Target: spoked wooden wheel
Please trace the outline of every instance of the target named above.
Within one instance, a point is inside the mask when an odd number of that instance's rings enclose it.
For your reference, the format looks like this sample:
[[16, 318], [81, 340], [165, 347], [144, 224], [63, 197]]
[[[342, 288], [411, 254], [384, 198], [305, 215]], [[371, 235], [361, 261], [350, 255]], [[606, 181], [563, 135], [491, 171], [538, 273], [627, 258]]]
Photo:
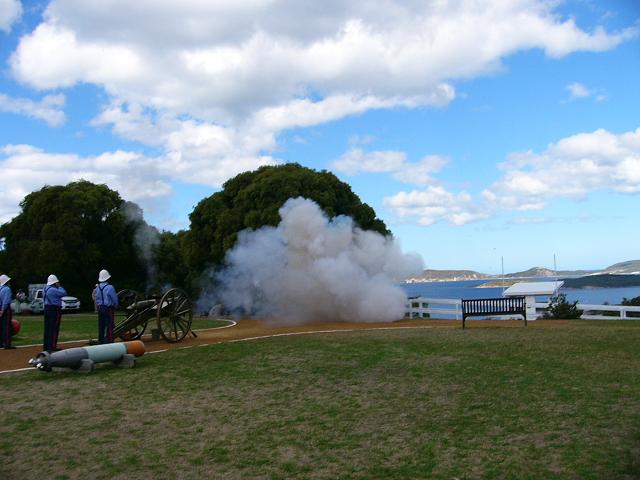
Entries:
[[191, 302], [184, 291], [174, 288], [165, 293], [158, 305], [158, 328], [161, 334], [167, 341], [172, 343], [181, 341], [191, 330], [192, 316]]
[[148, 321], [147, 319], [141, 319], [139, 313], [140, 296], [135, 290], [126, 289], [118, 292], [118, 305], [115, 316], [115, 331], [118, 332], [118, 337], [125, 341], [135, 340], [140, 338], [144, 333], [146, 329]]

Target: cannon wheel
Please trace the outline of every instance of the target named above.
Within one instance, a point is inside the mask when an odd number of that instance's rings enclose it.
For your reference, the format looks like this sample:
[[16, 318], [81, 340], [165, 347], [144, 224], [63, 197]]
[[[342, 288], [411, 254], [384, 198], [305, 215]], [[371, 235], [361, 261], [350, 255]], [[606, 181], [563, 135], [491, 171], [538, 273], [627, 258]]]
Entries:
[[[118, 308], [116, 311], [116, 320], [115, 324], [117, 325], [129, 317], [137, 313], [136, 305], [140, 298], [139, 293], [133, 290], [125, 289], [118, 292]], [[124, 341], [138, 340], [144, 334], [149, 320], [145, 320], [140, 323], [129, 330], [122, 333], [118, 336]]]
[[166, 292], [163, 296], [158, 306], [158, 328], [163, 338], [167, 341], [173, 343], [181, 341], [187, 335], [191, 329], [192, 319], [192, 312], [191, 303], [185, 292], [181, 289], [173, 288]]

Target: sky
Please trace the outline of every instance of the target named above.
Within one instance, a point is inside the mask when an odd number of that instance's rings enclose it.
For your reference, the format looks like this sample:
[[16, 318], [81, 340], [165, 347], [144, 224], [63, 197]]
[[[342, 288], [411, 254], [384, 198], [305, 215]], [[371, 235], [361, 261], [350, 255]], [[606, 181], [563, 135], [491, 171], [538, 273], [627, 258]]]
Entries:
[[620, 261], [640, 258], [640, 8], [639, 0], [372, 0], [365, 2], [294, 0], [104, 0], [0, 1], [0, 223], [17, 216], [22, 198], [33, 190], [81, 179], [104, 183], [144, 209], [146, 221], [163, 230], [187, 229], [192, 208], [240, 172], [290, 162], [336, 174], [384, 220], [405, 251], [421, 254], [427, 268], [476, 270], [487, 273], [512, 272], [539, 265], [561, 269], [602, 268]]

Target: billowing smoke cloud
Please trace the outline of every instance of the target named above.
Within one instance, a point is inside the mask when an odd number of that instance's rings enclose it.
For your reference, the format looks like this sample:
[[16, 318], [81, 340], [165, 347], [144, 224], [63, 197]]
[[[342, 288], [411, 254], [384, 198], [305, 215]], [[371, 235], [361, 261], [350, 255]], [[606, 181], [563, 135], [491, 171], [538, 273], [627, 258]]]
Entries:
[[331, 321], [379, 322], [396, 320], [403, 317], [406, 299], [405, 294], [396, 282], [421, 272], [424, 264], [419, 256], [403, 254], [397, 242], [391, 238], [356, 227], [350, 217], [342, 216], [329, 220], [316, 203], [303, 197], [288, 200], [280, 210], [281, 222], [277, 227], [265, 227], [258, 230], [241, 232], [237, 244], [227, 255], [225, 269], [217, 274], [218, 286], [216, 296], [229, 309], [265, 316], [282, 323], [301, 323], [326, 320]]

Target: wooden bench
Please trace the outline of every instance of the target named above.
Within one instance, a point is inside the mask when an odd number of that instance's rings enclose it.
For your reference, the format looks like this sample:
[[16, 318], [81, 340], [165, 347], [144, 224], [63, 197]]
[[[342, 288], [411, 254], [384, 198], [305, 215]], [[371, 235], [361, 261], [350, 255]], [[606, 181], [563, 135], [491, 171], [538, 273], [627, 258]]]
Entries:
[[462, 326], [465, 328], [466, 317], [479, 316], [506, 315], [511, 315], [518, 314], [523, 316], [525, 326], [527, 325], [525, 296], [513, 296], [515, 297], [482, 299], [470, 299], [468, 300], [462, 299]]

